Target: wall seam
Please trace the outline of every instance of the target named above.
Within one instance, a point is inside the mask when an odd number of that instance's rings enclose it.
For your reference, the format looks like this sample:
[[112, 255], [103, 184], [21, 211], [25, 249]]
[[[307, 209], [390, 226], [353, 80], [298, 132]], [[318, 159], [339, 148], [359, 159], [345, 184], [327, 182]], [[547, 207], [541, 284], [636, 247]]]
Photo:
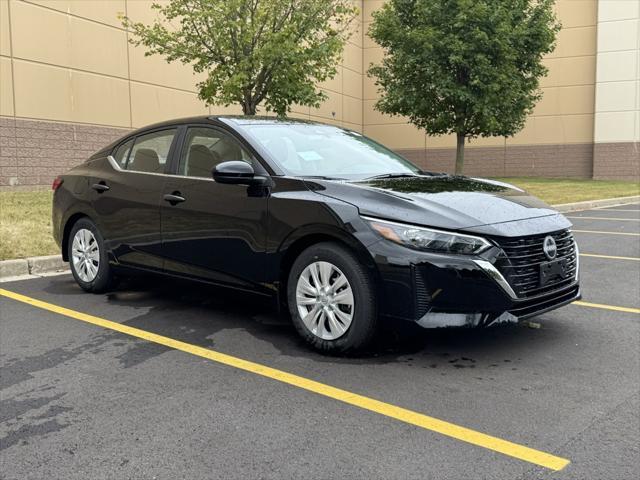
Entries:
[[[133, 128], [132, 102], [131, 74], [130, 54], [129, 41], [129, 31], [127, 28], [125, 31], [126, 46], [127, 66], [127, 82], [128, 86], [129, 106], [129, 127]], [[124, 4], [125, 8], [125, 16], [128, 16], [128, 0], [125, 0]]]
[[49, 118], [39, 117], [13, 116], [4, 115], [0, 115], [0, 118], [13, 118], [17, 121], [18, 120], [30, 121], [39, 122], [56, 123], [63, 124], [84, 126], [109, 128], [118, 129], [131, 130], [132, 127], [125, 126], [121, 125], [105, 124], [100, 124], [88, 122], [84, 122], [72, 120], [64, 120]]
[[361, 122], [360, 129], [362, 133], [364, 133], [365, 119], [364, 93], [365, 81], [365, 77], [367, 73], [365, 69], [364, 58], [365, 22], [364, 21], [364, 2], [367, 0], [362, 0], [361, 5], [362, 13], [361, 11], [362, 18], [360, 23], [361, 37], [361, 56], [360, 60], [361, 62], [361, 68], [362, 72], [360, 81], [361, 85], [361, 92], [362, 92], [360, 100], [361, 104]]
[[15, 71], [14, 65], [13, 46], [12, 24], [11, 9], [11, 2], [7, 2], [7, 7], [9, 30], [9, 48], [11, 71], [12, 93], [13, 115], [14, 119], [17, 113], [16, 110]]
[[19, 166], [18, 164], [17, 145], [16, 118], [16, 91], [15, 72], [13, 52], [12, 19], [11, 15], [11, 2], [7, 2], [7, 10], [9, 30], [9, 50], [11, 70], [13, 116], [13, 137], [16, 147], [16, 151], [13, 163], [15, 170], [15, 177], [9, 177], [9, 186], [13, 186], [12, 183], [18, 183], [19, 174], [18, 170]]
[[127, 81], [131, 81], [142, 84], [187, 93], [197, 94], [197, 91], [188, 90], [181, 88], [163, 85], [151, 82], [123, 77], [115, 75], [87, 70], [69, 66], [51, 64], [51, 63], [19, 57], [11, 57], [19, 61], [60, 69], [64, 69], [87, 74], [104, 77], [116, 80]]

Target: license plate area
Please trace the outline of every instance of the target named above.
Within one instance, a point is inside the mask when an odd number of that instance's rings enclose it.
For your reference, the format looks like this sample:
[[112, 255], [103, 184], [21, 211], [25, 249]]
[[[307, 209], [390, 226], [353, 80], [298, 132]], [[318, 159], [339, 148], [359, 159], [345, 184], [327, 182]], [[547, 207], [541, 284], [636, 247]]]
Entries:
[[556, 281], [563, 280], [566, 276], [566, 259], [559, 259], [540, 264], [540, 286], [545, 286]]

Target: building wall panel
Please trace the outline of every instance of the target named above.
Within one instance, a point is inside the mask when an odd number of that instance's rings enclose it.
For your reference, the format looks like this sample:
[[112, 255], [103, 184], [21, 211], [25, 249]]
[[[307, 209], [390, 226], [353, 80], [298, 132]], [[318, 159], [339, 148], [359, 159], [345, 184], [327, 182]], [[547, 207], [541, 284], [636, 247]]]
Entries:
[[342, 100], [342, 94], [330, 91], [325, 91], [325, 94], [329, 97], [320, 106], [319, 108], [311, 108], [309, 114], [313, 116], [336, 121], [342, 121], [343, 117]]
[[129, 82], [125, 80], [88, 73], [74, 71], [71, 75], [71, 89], [73, 97], [72, 116], [72, 121], [81, 123], [100, 124], [115, 126], [127, 127], [131, 125], [129, 97]]
[[197, 98], [196, 94], [177, 90], [134, 82], [132, 80], [131, 85], [131, 103], [132, 127], [140, 127], [165, 119], [184, 117], [209, 114], [209, 108], [204, 105], [204, 103]]
[[12, 64], [10, 57], [0, 57], [0, 115], [11, 116], [15, 115], [13, 103], [13, 87]]
[[390, 125], [364, 125], [363, 130], [365, 135], [370, 136], [378, 141], [391, 148], [396, 149], [419, 148], [425, 148], [426, 137], [424, 133], [412, 125], [408, 124], [394, 124]]
[[70, 11], [73, 15], [92, 20], [119, 28], [123, 28], [119, 16], [126, 14], [126, 4], [125, 0], [69, 0]]
[[11, 47], [9, 12], [9, 3], [6, 1], [0, 1], [0, 55], [11, 56]]
[[[13, 53], [14, 57], [67, 67], [71, 65], [71, 58], [69, 41], [70, 35], [70, 18], [64, 13], [44, 8], [37, 5], [23, 2], [12, 1], [10, 6], [11, 12], [11, 29]], [[34, 32], [39, 32], [35, 36]]]
[[[588, 26], [597, 24], [597, 18], [598, 0], [558, 0], [556, 4], [556, 13], [564, 28], [566, 29], [576, 27]], [[622, 0], [626, 2], [628, 0]]]
[[72, 104], [71, 73], [69, 69], [24, 61], [15, 59], [13, 64], [14, 72], [15, 115], [20, 117], [67, 121], [72, 121]]
[[190, 66], [186, 66], [179, 62], [168, 63], [163, 57], [157, 55], [149, 56], [145, 56], [145, 48], [141, 46], [139, 47], [129, 44], [128, 49], [129, 54], [130, 76], [131, 80], [153, 84], [192, 92], [196, 92], [198, 83], [206, 79], [206, 74], [196, 74]]

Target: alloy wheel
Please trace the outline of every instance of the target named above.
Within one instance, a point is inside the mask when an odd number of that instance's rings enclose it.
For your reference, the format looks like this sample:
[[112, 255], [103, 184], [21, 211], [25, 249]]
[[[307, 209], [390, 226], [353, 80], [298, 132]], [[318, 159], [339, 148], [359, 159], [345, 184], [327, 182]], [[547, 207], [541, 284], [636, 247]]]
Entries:
[[348, 280], [341, 270], [331, 263], [324, 261], [318, 261], [310, 264], [303, 270], [298, 279], [296, 290], [296, 302], [298, 312], [305, 326], [315, 335], [324, 340], [334, 340], [345, 334], [352, 322], [354, 313], [354, 298], [352, 289]]
[[72, 260], [74, 269], [79, 278], [85, 282], [90, 282], [94, 280], [97, 275], [100, 263], [100, 255], [98, 243], [93, 233], [87, 229], [79, 229], [76, 233], [73, 239], [72, 248]]

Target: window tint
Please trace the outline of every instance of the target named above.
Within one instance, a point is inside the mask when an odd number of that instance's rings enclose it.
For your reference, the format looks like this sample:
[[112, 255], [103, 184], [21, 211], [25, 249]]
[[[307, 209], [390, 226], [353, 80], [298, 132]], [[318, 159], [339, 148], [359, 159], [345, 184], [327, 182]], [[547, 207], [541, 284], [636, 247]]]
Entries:
[[253, 158], [233, 137], [219, 130], [208, 128], [193, 127], [188, 129], [179, 165], [178, 172], [181, 175], [210, 178], [215, 165], [225, 161], [238, 160], [253, 164]]
[[118, 148], [113, 156], [116, 161], [120, 167], [124, 169], [126, 165], [129, 155], [132, 146], [134, 142], [134, 139], [131, 139], [123, 144]]
[[137, 137], [127, 163], [126, 169], [134, 171], [156, 173], [163, 173], [173, 139], [176, 133], [177, 129], [171, 129], [151, 133]]

